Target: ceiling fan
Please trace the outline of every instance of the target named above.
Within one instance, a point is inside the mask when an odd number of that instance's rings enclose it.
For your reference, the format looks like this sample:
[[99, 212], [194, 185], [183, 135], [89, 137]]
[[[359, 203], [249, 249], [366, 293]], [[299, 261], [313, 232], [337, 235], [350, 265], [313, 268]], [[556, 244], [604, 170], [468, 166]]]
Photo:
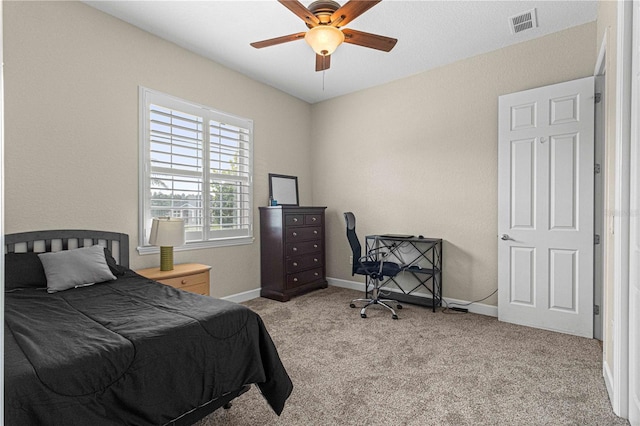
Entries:
[[397, 44], [397, 39], [350, 29], [340, 29], [381, 1], [350, 0], [342, 6], [337, 2], [330, 0], [318, 0], [310, 4], [308, 8], [297, 0], [277, 0], [304, 21], [309, 31], [297, 33], [266, 40], [250, 43], [255, 48], [262, 48], [296, 40], [304, 39], [313, 49], [316, 53], [316, 71], [322, 71], [330, 68], [330, 56], [340, 44], [344, 42], [378, 50], [388, 52]]

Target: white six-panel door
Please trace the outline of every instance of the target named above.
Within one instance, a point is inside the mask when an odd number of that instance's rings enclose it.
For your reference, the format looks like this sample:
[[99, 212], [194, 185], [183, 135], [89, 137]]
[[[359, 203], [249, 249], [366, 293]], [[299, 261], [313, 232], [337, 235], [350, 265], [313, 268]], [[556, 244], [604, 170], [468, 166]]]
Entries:
[[594, 77], [582, 79], [501, 96], [499, 100], [499, 179], [498, 198], [499, 320], [593, 338], [593, 288], [594, 156]]

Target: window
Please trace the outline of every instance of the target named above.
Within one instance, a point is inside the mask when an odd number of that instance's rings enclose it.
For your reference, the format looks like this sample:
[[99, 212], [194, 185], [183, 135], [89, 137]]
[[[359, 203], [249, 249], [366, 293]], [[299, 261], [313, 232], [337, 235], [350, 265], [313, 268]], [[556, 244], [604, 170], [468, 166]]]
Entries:
[[212, 246], [246, 244], [252, 242], [252, 152], [253, 124], [251, 120], [233, 116], [147, 89], [140, 88], [141, 119], [140, 234], [139, 250], [141, 254], [158, 251], [147, 244], [152, 217], [171, 217], [185, 219], [186, 248], [200, 248]]

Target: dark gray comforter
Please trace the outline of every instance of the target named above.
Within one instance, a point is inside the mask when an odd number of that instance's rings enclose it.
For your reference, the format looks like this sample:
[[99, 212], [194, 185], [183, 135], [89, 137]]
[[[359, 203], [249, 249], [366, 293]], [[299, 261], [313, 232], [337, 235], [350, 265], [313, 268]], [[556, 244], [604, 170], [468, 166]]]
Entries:
[[39, 289], [27, 289], [5, 294], [5, 425], [110, 425], [115, 424], [162, 425], [217, 397], [255, 382], [275, 412], [279, 415], [292, 389], [292, 383], [281, 362], [275, 347], [259, 316], [242, 305], [179, 291], [128, 272], [117, 280], [51, 294]]

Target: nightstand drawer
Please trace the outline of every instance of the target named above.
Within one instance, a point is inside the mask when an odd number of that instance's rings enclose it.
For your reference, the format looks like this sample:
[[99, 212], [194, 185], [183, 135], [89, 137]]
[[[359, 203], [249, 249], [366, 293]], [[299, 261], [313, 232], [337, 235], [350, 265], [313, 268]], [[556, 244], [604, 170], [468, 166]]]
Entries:
[[167, 271], [161, 271], [160, 268], [149, 268], [136, 271], [140, 275], [145, 277], [173, 287], [199, 294], [209, 295], [209, 280], [211, 266], [193, 263], [188, 264], [175, 264], [173, 270]]
[[201, 284], [188, 285], [182, 286], [184, 287], [179, 287], [179, 289], [190, 292], [202, 295], [208, 296], [209, 294], [209, 284], [207, 283], [199, 283]]
[[208, 287], [209, 281], [208, 283], [209, 272], [204, 272], [202, 273], [178, 277], [160, 280], [158, 281], [164, 284], [169, 285], [176, 288], [184, 289], [184, 287], [188, 287], [199, 284], [206, 284]]

